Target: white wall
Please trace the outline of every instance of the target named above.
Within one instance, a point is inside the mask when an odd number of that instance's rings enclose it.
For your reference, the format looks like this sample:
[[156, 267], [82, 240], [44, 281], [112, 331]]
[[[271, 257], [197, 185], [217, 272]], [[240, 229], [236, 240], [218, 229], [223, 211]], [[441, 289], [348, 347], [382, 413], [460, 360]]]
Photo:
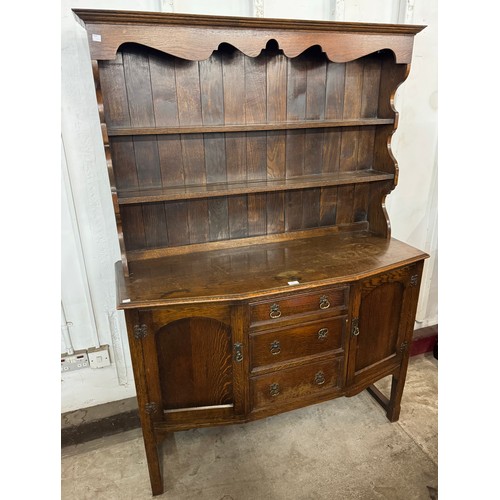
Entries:
[[[90, 8], [176, 12], [207, 14], [377, 22], [405, 22], [430, 25], [416, 37], [411, 75], [398, 92], [396, 103], [400, 114], [400, 126], [394, 138], [393, 149], [400, 166], [399, 186], [387, 199], [394, 237], [427, 251], [433, 257], [426, 262], [416, 327], [437, 324], [437, 26], [435, 0], [242, 0], [230, 2], [219, 0], [142, 0], [62, 0], [62, 81], [61, 88], [62, 110], [62, 206], [62, 301], [74, 349], [87, 348], [99, 344], [110, 344], [112, 366], [98, 370], [86, 369], [62, 375], [61, 411], [65, 412], [133, 396], [135, 391], [123, 314], [115, 311], [114, 264], [120, 257], [102, 144], [85, 30], [74, 19], [71, 8]], [[61, 340], [61, 350], [67, 346]]]

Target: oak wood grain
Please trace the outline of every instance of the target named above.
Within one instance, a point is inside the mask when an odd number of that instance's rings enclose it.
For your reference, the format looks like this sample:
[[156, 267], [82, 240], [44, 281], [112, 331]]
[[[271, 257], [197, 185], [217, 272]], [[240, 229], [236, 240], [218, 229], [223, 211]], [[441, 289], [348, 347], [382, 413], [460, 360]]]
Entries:
[[425, 253], [390, 238], [390, 224], [384, 200], [397, 183], [398, 167], [390, 146], [399, 119], [393, 103], [396, 90], [408, 75], [414, 36], [423, 27], [126, 12], [80, 10], [76, 11], [87, 28], [102, 136], [122, 257], [116, 268], [118, 309], [126, 309], [126, 320], [153, 495], [163, 493], [159, 446], [166, 432], [253, 420], [344, 395], [354, 395], [385, 376], [393, 376], [389, 396], [372, 390], [390, 421], [398, 420]]
[[[194, 260], [190, 254], [179, 255], [143, 261], [130, 261], [131, 277], [124, 279], [118, 275], [117, 285], [119, 289], [119, 309], [180, 303], [226, 301], [276, 294], [285, 292], [306, 290], [312, 286], [328, 285], [362, 277], [375, 272], [383, 272], [402, 265], [424, 259], [427, 254], [394, 239], [388, 240], [363, 232], [330, 234], [280, 242], [197, 253]], [[246, 256], [252, 259], [252, 267], [232, 264], [231, 256]], [[281, 251], [276, 259], [269, 261], [268, 256], [271, 251]], [[298, 280], [299, 284], [292, 287], [287, 283], [292, 279]]]

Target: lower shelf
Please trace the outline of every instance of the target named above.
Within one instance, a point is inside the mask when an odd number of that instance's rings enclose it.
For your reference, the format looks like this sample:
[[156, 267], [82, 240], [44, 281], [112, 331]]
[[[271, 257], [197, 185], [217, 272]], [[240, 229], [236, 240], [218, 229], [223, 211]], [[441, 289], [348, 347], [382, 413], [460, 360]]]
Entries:
[[255, 193], [271, 192], [333, 186], [374, 182], [394, 179], [394, 174], [368, 169], [351, 172], [340, 172], [312, 175], [286, 179], [272, 179], [236, 182], [213, 183], [202, 185], [194, 185], [157, 188], [148, 188], [128, 190], [120, 190], [118, 196], [118, 203], [122, 205], [142, 203], [151, 203], [165, 201], [207, 198]]

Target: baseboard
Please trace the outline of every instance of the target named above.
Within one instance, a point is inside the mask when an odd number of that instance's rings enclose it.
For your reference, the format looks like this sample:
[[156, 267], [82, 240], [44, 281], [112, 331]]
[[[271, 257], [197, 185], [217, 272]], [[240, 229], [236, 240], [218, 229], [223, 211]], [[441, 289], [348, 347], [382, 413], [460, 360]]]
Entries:
[[[136, 398], [122, 400], [62, 414], [62, 420], [61, 443], [62, 447], [80, 444], [89, 441], [141, 427]], [[437, 342], [438, 325], [428, 326], [414, 331], [414, 335], [410, 350], [410, 356], [432, 352]]]
[[414, 331], [413, 339], [410, 350], [410, 356], [413, 356], [430, 352], [433, 352], [435, 346], [437, 342], [438, 334], [438, 325], [436, 325], [425, 327]]
[[140, 420], [137, 405], [137, 399], [134, 397], [119, 401], [107, 403], [87, 408], [65, 413], [61, 415], [62, 424], [61, 427], [61, 446], [65, 447], [82, 443], [134, 429], [140, 427]]

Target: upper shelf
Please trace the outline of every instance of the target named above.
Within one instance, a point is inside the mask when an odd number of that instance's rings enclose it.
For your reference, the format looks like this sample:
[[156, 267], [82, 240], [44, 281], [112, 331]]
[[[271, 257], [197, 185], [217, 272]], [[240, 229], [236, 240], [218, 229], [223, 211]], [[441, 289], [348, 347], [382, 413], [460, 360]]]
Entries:
[[211, 125], [181, 126], [173, 127], [110, 127], [107, 131], [109, 136], [151, 135], [182, 134], [209, 133], [216, 133], [261, 131], [305, 129], [326, 128], [368, 126], [394, 124], [394, 118], [365, 118], [363, 119], [346, 119], [324, 120], [302, 120], [280, 122], [255, 124]]
[[231, 195], [281, 191], [334, 186], [349, 184], [373, 182], [394, 179], [394, 174], [372, 170], [364, 170], [352, 172], [339, 172], [297, 177], [298, 178], [217, 183], [203, 185], [183, 186], [160, 188], [151, 188], [128, 190], [120, 190], [118, 194], [118, 201], [119, 205], [193, 199], [210, 198]]

